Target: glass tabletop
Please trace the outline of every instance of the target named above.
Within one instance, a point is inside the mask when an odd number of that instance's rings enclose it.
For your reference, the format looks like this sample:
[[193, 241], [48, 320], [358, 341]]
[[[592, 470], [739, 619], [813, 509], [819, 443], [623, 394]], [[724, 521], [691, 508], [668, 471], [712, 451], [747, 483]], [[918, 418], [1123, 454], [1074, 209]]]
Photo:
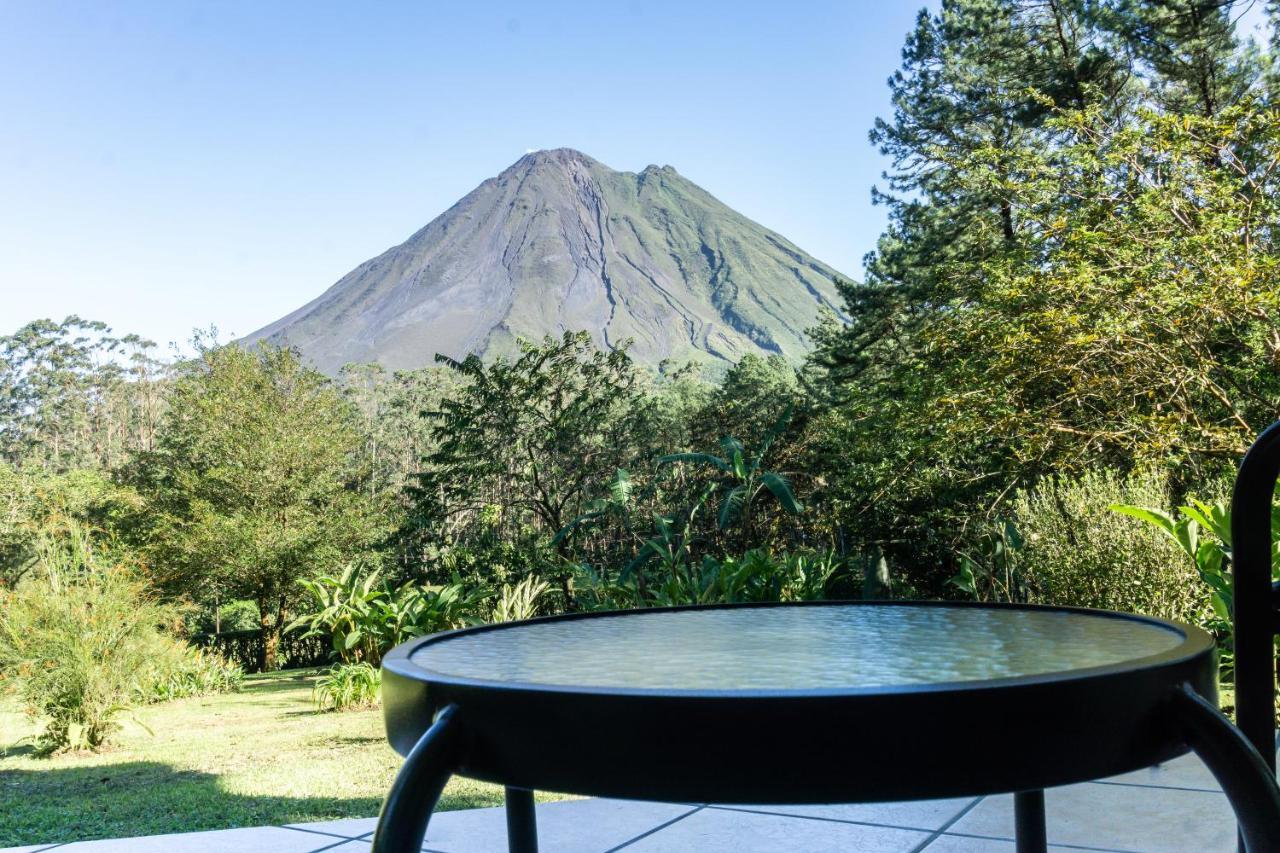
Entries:
[[1138, 659], [1171, 650], [1185, 640], [1178, 630], [1142, 620], [1059, 611], [948, 606], [834, 605], [759, 607], [615, 614], [537, 623], [464, 634], [424, 645], [411, 656], [412, 663], [442, 676], [554, 686], [712, 691], [776, 691], [885, 687], [972, 681], [1066, 672]]

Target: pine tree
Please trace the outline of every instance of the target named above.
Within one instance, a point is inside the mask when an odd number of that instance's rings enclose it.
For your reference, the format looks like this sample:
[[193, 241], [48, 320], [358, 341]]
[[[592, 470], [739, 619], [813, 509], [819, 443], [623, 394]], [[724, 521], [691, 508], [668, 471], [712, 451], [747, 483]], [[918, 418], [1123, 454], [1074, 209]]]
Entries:
[[1120, 36], [1148, 76], [1152, 101], [1164, 112], [1212, 117], [1225, 108], [1237, 104], [1259, 79], [1262, 66], [1255, 50], [1244, 48], [1235, 33], [1235, 18], [1244, 4], [1237, 0], [1116, 0], [1100, 7], [1099, 22]]

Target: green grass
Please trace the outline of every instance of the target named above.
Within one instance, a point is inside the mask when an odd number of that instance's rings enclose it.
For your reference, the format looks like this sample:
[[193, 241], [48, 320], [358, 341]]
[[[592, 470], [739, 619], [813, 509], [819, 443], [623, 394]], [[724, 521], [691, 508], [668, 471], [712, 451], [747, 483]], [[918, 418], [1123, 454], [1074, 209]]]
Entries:
[[[105, 753], [35, 757], [30, 738], [39, 728], [8, 699], [0, 699], [0, 846], [44, 843], [310, 821], [375, 815], [402, 759], [386, 744], [380, 710], [316, 714], [310, 697], [315, 671], [250, 676], [242, 693], [172, 702], [139, 709], [136, 722], [126, 721], [114, 748]], [[498, 786], [455, 777], [439, 802], [441, 810], [497, 805], [503, 796]]]

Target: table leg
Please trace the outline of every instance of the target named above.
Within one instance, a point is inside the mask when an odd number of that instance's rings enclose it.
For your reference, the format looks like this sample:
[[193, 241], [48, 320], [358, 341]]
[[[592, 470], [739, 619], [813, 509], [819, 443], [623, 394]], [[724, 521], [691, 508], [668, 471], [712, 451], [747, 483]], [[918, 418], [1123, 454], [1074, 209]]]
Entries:
[[1044, 790], [1034, 790], [1014, 793], [1016, 853], [1047, 853], [1047, 840]]
[[505, 790], [505, 807], [507, 824], [509, 853], [537, 853], [538, 847], [535, 806], [533, 792], [527, 789], [508, 787]]
[[1273, 772], [1247, 738], [1208, 701], [1184, 684], [1175, 690], [1172, 705], [1185, 730], [1187, 742], [1210, 770], [1224, 790], [1235, 812], [1245, 849], [1251, 853], [1269, 853], [1280, 848], [1280, 787]]
[[372, 845], [372, 853], [420, 853], [429, 820], [443, 788], [459, 764], [460, 734], [456, 706], [450, 705], [439, 712], [433, 723], [410, 751], [384, 802]]

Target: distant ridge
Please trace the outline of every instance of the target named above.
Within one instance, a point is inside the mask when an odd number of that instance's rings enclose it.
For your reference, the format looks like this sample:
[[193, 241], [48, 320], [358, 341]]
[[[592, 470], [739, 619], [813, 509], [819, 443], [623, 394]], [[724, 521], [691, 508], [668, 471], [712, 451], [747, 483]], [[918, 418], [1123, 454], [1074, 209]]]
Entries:
[[563, 148], [527, 154], [506, 170], [482, 184], [401, 244], [362, 264], [313, 301], [245, 338], [295, 346], [320, 369], [333, 375], [344, 363], [376, 361], [396, 370], [432, 364], [437, 351], [459, 358], [473, 352], [485, 356], [514, 351], [516, 338], [537, 339], [575, 329], [589, 330], [599, 345], [610, 347], [632, 338], [631, 355], [640, 362], [655, 364], [664, 359], [734, 362], [747, 353], [778, 354], [799, 359], [807, 349], [805, 334], [824, 308], [839, 312], [832, 280], [838, 274], [779, 235], [737, 213], [668, 166], [649, 166], [639, 173], [614, 171], [579, 151]]

